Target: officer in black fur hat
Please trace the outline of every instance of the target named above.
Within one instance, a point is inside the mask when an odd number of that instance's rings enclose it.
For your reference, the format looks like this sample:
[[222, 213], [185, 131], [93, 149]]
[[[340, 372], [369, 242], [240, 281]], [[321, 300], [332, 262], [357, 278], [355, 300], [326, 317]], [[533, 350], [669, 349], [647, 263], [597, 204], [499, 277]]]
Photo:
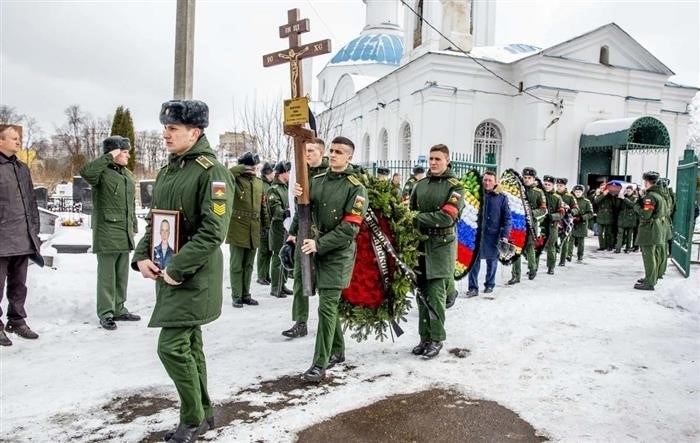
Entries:
[[390, 170], [389, 168], [383, 167], [378, 167], [377, 170], [377, 179], [382, 180], [389, 180]]
[[[256, 261], [257, 265], [257, 283], [265, 286], [270, 285], [270, 265], [272, 257], [272, 253], [269, 247], [269, 230], [265, 229], [261, 229], [260, 246], [257, 252], [257, 257]], [[263, 194], [266, 195], [274, 179], [274, 172], [273, 167], [269, 162], [265, 162], [260, 172], [260, 177], [263, 183]]]

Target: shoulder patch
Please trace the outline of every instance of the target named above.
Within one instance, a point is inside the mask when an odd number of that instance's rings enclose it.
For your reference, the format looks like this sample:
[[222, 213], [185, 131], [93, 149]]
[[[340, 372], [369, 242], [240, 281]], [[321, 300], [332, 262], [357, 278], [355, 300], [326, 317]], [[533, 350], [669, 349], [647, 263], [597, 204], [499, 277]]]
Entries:
[[452, 186], [456, 186], [460, 184], [460, 181], [457, 179], [453, 177], [452, 177], [448, 179], [448, 181]]
[[226, 200], [226, 195], [227, 187], [225, 182], [219, 181], [212, 181], [211, 184], [211, 200]]
[[197, 163], [206, 170], [214, 166], [214, 163], [205, 156], [203, 155], [197, 157], [196, 160]]
[[354, 186], [360, 186], [361, 184], [359, 180], [354, 176], [352, 175], [348, 175], [347, 178]]

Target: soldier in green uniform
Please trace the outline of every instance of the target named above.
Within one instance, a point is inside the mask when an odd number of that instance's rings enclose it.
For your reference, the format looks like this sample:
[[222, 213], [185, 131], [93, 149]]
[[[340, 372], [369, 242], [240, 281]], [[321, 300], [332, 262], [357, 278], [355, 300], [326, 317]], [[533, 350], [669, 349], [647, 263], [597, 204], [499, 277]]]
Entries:
[[[269, 230], [261, 229], [260, 245], [257, 251], [257, 257], [256, 261], [257, 265], [257, 283], [265, 286], [271, 284], [270, 269], [272, 254], [269, 245]], [[263, 182], [263, 195], [267, 196], [267, 193], [274, 179], [274, 173], [272, 165], [266, 161], [261, 170], [261, 178]]]
[[230, 173], [218, 161], [203, 131], [208, 125], [208, 106], [199, 100], [173, 100], [163, 104], [159, 120], [164, 126], [164, 141], [170, 155], [168, 164], [159, 171], [155, 184], [152, 209], [178, 211], [180, 220], [178, 233], [179, 251], [171, 259], [167, 267], [161, 270], [149, 257], [154, 229], [148, 221], [144, 236], [136, 247], [131, 266], [145, 277], [156, 281], [156, 300], [149, 327], [162, 327], [158, 342], [158, 354], [168, 374], [175, 384], [180, 400], [180, 424], [175, 430], [166, 434], [166, 440], [172, 443], [193, 442], [213, 425], [213, 409], [207, 390], [207, 378], [201, 326], [220, 317], [222, 301], [223, 256], [220, 247], [226, 235], [233, 198], [233, 184]]
[[109, 331], [117, 328], [115, 321], [140, 321], [140, 316], [130, 313], [124, 305], [127, 295], [129, 264], [129, 253], [135, 247], [134, 236], [138, 229], [135, 213], [135, 183], [133, 174], [126, 167], [129, 157], [130, 144], [127, 138], [119, 136], [112, 136], [103, 140], [103, 155], [95, 160], [83, 166], [79, 173], [92, 187], [92, 199], [93, 205], [92, 222], [93, 238], [92, 251], [97, 257], [97, 280], [96, 301], [97, 313], [101, 326]]
[[604, 182], [595, 192], [595, 196], [593, 202], [596, 214], [596, 220], [598, 227], [599, 251], [607, 250], [610, 251], [614, 250], [615, 240], [614, 229], [616, 221], [616, 215], [619, 208], [618, 200], [610, 193]]
[[633, 207], [640, 219], [638, 231], [638, 243], [641, 249], [645, 272], [645, 277], [637, 281], [633, 288], [640, 290], [654, 290], [658, 277], [659, 261], [663, 259], [666, 246], [666, 222], [665, 215], [667, 211], [667, 203], [657, 182], [659, 174], [653, 171], [643, 173], [644, 190], [640, 192], [640, 197], [635, 203], [628, 199], [621, 198], [622, 204]]
[[413, 223], [428, 238], [419, 244], [419, 249], [422, 254], [419, 259], [419, 286], [426, 303], [419, 303], [419, 327], [420, 343], [412, 349], [412, 354], [432, 358], [437, 356], [442, 348], [442, 343], [446, 337], [444, 325], [447, 292], [449, 281], [454, 278], [454, 266], [457, 246], [455, 232], [455, 225], [460, 213], [464, 207], [464, 189], [461, 183], [452, 172], [450, 165], [450, 155], [448, 147], [442, 143], [429, 148], [429, 163], [430, 173], [426, 178], [416, 183], [410, 197], [409, 207], [417, 212]]
[[547, 206], [547, 213], [542, 222], [541, 226], [546, 235], [546, 240], [544, 248], [546, 254], [547, 274], [553, 275], [556, 262], [556, 247], [558, 236], [558, 225], [565, 212], [561, 197], [554, 191], [555, 177], [546, 174], [543, 178], [544, 193]]
[[[300, 247], [302, 254], [314, 254], [315, 276], [316, 286], [319, 292], [318, 323], [314, 356], [312, 366], [302, 375], [306, 381], [319, 382], [324, 378], [326, 369], [345, 361], [344, 339], [338, 316], [338, 306], [342, 290], [349, 286], [356, 255], [356, 247], [355, 238], [359, 231], [368, 205], [366, 189], [355, 176], [355, 170], [349, 165], [354, 151], [354, 143], [345, 137], [336, 137], [331, 144], [329, 159], [329, 169], [313, 178], [310, 193], [313, 238], [305, 239]], [[302, 195], [302, 187], [295, 183], [294, 194], [296, 198]]]
[[[538, 226], [540, 221], [547, 213], [547, 204], [543, 192], [536, 184], [536, 177], [537, 173], [535, 169], [530, 167], [525, 167], [522, 172], [523, 183], [526, 191], [526, 197], [531, 209], [531, 218], [528, 222], [533, 226]], [[526, 256], [528, 267], [528, 277], [531, 281], [536, 277], [538, 266], [538, 261], [535, 255], [534, 244], [537, 238], [529, 231], [521, 254]], [[509, 285], [520, 283], [521, 271], [520, 255], [513, 261], [511, 279], [506, 283]]]
[[573, 193], [577, 203], [578, 213], [574, 218], [574, 227], [572, 231], [572, 236], [577, 248], [577, 262], [581, 263], [583, 260], [585, 240], [588, 234], [588, 221], [593, 218], [594, 213], [593, 212], [592, 204], [589, 199], [584, 196], [584, 185], [578, 184], [573, 187]]
[[292, 165], [288, 162], [280, 162], [274, 167], [275, 178], [272, 185], [268, 191], [266, 200], [267, 204], [267, 208], [271, 221], [270, 226], [269, 243], [269, 247], [272, 252], [271, 281], [271, 295], [282, 299], [293, 292], [287, 288], [285, 284], [287, 277], [286, 271], [282, 267], [279, 255], [279, 252], [283, 245], [287, 236], [283, 222], [289, 215], [288, 190], [289, 172]]
[[[618, 229], [615, 249], [615, 253], [620, 253], [624, 243], [624, 252], [629, 253], [631, 249], [632, 245], [633, 230], [638, 225], [638, 217], [634, 209], [634, 205], [621, 204], [618, 216]], [[637, 202], [634, 193], [634, 186], [630, 185], [620, 192], [624, 192], [623, 198], [629, 200], [633, 203]]]
[[664, 255], [659, 262], [658, 277], [660, 280], [664, 276], [667, 268], [668, 256], [671, 252], [671, 249], [673, 237], [673, 216], [675, 212], [675, 194], [670, 186], [670, 182], [668, 178], [659, 178], [658, 183], [660, 191], [666, 202], [666, 207], [665, 222], [667, 226], [666, 233], [666, 241], [667, 245], [663, 250]]
[[[302, 283], [302, 279], [301, 266], [294, 266], [293, 273], [293, 290], [292, 319], [294, 323], [292, 327], [282, 332], [282, 335], [289, 338], [296, 338], [306, 336], [308, 332], [307, 325], [309, 306], [308, 297], [304, 295]], [[306, 144], [306, 158], [309, 187], [313, 184], [313, 177], [325, 171], [329, 167], [328, 158], [323, 156], [325, 149], [325, 141], [319, 138], [315, 138]], [[294, 251], [296, 263], [299, 262], [298, 258], [300, 254], [300, 245], [296, 244], [295, 237], [298, 228], [295, 217], [290, 227], [290, 235], [287, 240], [295, 243], [295, 249]], [[295, 234], [291, 235], [293, 231]]]
[[411, 177], [407, 181], [404, 186], [402, 192], [402, 200], [407, 204], [409, 203], [410, 195], [415, 184], [420, 180], [425, 177], [425, 168], [421, 165], [417, 165], [413, 167], [413, 168]]
[[233, 306], [240, 309], [245, 305], [258, 305], [258, 301], [251, 297], [250, 287], [256, 250], [260, 245], [261, 231], [268, 229], [268, 219], [262, 180], [255, 175], [255, 169], [260, 161], [258, 155], [248, 151], [243, 154], [238, 160], [238, 164], [229, 170], [235, 181], [236, 190], [230, 223], [226, 240], [230, 249], [230, 278]]
[[[566, 188], [568, 182], [568, 178], [556, 178], [556, 193], [560, 196], [566, 215], [567, 211], [574, 218], [578, 213], [578, 205], [576, 199]], [[560, 248], [560, 255], [559, 266], [565, 266], [567, 260], [571, 261], [573, 246], [573, 237], [570, 235], [563, 238]]]

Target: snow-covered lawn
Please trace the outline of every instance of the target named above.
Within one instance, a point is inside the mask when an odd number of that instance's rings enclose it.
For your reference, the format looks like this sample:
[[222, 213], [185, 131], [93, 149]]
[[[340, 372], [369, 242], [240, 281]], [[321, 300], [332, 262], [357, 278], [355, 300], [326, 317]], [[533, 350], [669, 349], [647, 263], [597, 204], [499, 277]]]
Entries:
[[[357, 367], [351, 370], [330, 370], [342, 383], [314, 388], [320, 394], [308, 396], [304, 404], [273, 411], [253, 423], [236, 422], [220, 434], [221, 441], [293, 441], [296, 433], [309, 425], [396, 393], [413, 392], [439, 385], [452, 387], [471, 397], [493, 400], [511, 409], [553, 441], [611, 441], [688, 442], [700, 440], [700, 289], [700, 268], [694, 267], [690, 279], [683, 279], [672, 264], [655, 292], [633, 291], [632, 285], [643, 273], [640, 254], [594, 253], [596, 238], [590, 238], [585, 263], [557, 267], [555, 276], [546, 275], [543, 260], [537, 278], [511, 287], [504, 286], [511, 269], [499, 267], [494, 300], [460, 298], [447, 315], [447, 340], [442, 355], [428, 362], [409, 353], [417, 341], [417, 310], [411, 310], [408, 323], [401, 323], [407, 333], [395, 341], [354, 343], [346, 333], [347, 363]], [[45, 441], [92, 440], [137, 441], [152, 432], [177, 424], [177, 410], [173, 407], [151, 416], [119, 424], [105, 407], [116, 398], [138, 394], [176, 397], [172, 386], [155, 353], [158, 330], [145, 327], [155, 299], [153, 284], [134, 272], [130, 273], [128, 309], [145, 317], [141, 322], [120, 322], [116, 332], [101, 329], [96, 318], [94, 296], [96, 260], [93, 254], [71, 255], [56, 255], [53, 269], [29, 266], [28, 324], [41, 335], [35, 342], [10, 336], [15, 345], [0, 349], [0, 438], [4, 441]], [[215, 403], [229, 402], [245, 388], [286, 375], [298, 375], [309, 367], [313, 353], [317, 298], [312, 299], [309, 336], [288, 341], [279, 333], [291, 325], [291, 299], [270, 298], [269, 287], [254, 285], [253, 294], [261, 306], [234, 309], [225, 295], [222, 318], [204, 328], [210, 393]], [[56, 238], [84, 238], [83, 228], [59, 228]], [[446, 350], [457, 347], [471, 350], [469, 357], [460, 360]], [[265, 394], [247, 394], [246, 399], [266, 404]]]

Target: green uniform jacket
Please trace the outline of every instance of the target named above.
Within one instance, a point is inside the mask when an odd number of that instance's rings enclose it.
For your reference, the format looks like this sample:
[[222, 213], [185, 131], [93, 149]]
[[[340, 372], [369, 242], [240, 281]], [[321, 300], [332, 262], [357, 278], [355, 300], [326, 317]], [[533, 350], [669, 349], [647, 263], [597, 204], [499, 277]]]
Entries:
[[548, 229], [553, 229], [555, 234], [558, 227], [558, 221], [562, 219], [565, 213], [564, 207], [562, 203], [562, 198], [555, 191], [549, 192], [544, 191], [544, 194], [547, 207], [547, 215], [542, 222], [542, 226], [545, 232], [549, 232]]
[[611, 225], [615, 223], [615, 212], [619, 207], [618, 198], [614, 197], [613, 195], [600, 193], [594, 197], [594, 201], [593, 202], [596, 209], [596, 222], [601, 225]]
[[588, 221], [594, 216], [592, 205], [589, 199], [584, 196], [580, 198], [576, 198], [578, 210], [578, 214], [574, 218], [574, 227], [572, 231], [572, 237], [586, 237], [588, 229]]
[[619, 228], [633, 228], [637, 226], [638, 222], [638, 217], [634, 209], [634, 204], [637, 199], [633, 196], [625, 196], [625, 200], [629, 200], [633, 203], [630, 205], [623, 203], [620, 208], [618, 215], [618, 224], [617, 222]]
[[666, 241], [673, 239], [673, 224], [672, 219], [675, 212], [675, 196], [671, 188], [663, 186], [662, 185], [659, 189], [660, 194], [664, 197], [666, 204], [665, 214], [667, 230], [666, 231]]
[[[206, 137], [202, 136], [191, 149], [181, 156], [170, 155], [168, 164], [159, 171], [155, 183], [152, 209], [178, 210], [180, 215], [179, 228], [179, 250], [172, 258], [167, 268], [168, 275], [183, 284], [175, 286], [168, 285], [161, 279], [156, 280], [156, 304], [149, 323], [149, 327], [185, 327], [209, 323], [220, 316], [222, 303], [223, 257], [220, 246], [225, 238], [230, 218], [234, 189], [230, 173], [217, 161]], [[136, 248], [132, 262], [132, 268], [137, 269], [136, 262], [149, 258], [152, 232], [150, 217], [144, 235]]]
[[343, 289], [349, 286], [354, 266], [356, 251], [355, 237], [358, 233], [369, 203], [366, 189], [354, 175], [356, 171], [350, 166], [345, 171], [339, 172], [327, 171], [317, 175], [312, 179], [310, 196], [312, 208], [312, 235], [316, 241], [317, 251], [315, 255], [316, 284], [319, 289]]
[[639, 246], [650, 246], [663, 244], [666, 240], [667, 231], [666, 221], [664, 215], [667, 210], [666, 201], [662, 195], [658, 186], [654, 185], [647, 189], [644, 197], [641, 197], [635, 202], [625, 199], [621, 202], [627, 206], [632, 206], [639, 217], [639, 226], [637, 239]]
[[451, 278], [454, 273], [454, 265], [456, 257], [456, 246], [455, 227], [456, 221], [464, 207], [464, 188], [449, 167], [442, 175], [438, 176], [429, 175], [417, 182], [414, 187], [409, 200], [410, 209], [418, 212], [414, 220], [415, 225], [429, 237], [419, 244], [420, 251], [425, 255], [426, 269], [426, 279]]
[[568, 206], [571, 213], [574, 216], [578, 215], [579, 211], [577, 200], [573, 194], [567, 191], [561, 192], [563, 193], [557, 192], [560, 197], [563, 203]]
[[404, 186], [401, 194], [402, 198], [404, 201], [408, 201], [410, 198], [411, 193], [415, 185], [418, 181], [414, 176], [411, 176], [407, 181]]
[[[272, 185], [273, 182], [269, 182], [264, 176], [261, 178], [263, 186], [263, 196], [267, 196], [268, 191]], [[268, 238], [268, 229], [261, 229], [261, 243], [265, 244]]]
[[273, 251], [279, 250], [286, 240], [284, 236], [285, 230], [283, 223], [285, 216], [285, 211], [289, 209], [288, 196], [288, 185], [275, 179], [272, 185], [268, 190], [266, 199], [267, 209], [271, 221], [270, 246]]
[[238, 165], [230, 168], [230, 172], [235, 180], [236, 189], [231, 219], [226, 238], [226, 242], [238, 247], [256, 250], [259, 246], [262, 229], [268, 229], [269, 225], [263, 189], [263, 181], [254, 175], [245, 173], [245, 165]]
[[[320, 166], [313, 167], [307, 164], [308, 182], [310, 187], [315, 176], [326, 171], [329, 166], [329, 161], [327, 157], [323, 157]], [[296, 236], [298, 229], [298, 218], [294, 217], [290, 226], [289, 232]], [[354, 173], [357, 173], [357, 170], [354, 170]]]
[[133, 250], [135, 245], [134, 236], [138, 229], [135, 214], [135, 182], [133, 174], [127, 168], [114, 163], [112, 155], [108, 153], [81, 167], [80, 174], [92, 187], [93, 212], [91, 218], [92, 222], [93, 240], [92, 253], [113, 252], [125, 252]]
[[525, 186], [527, 200], [531, 208], [533, 220], [530, 221], [533, 226], [539, 226], [540, 221], [548, 214], [547, 203], [544, 195], [544, 191], [535, 185], [533, 184], [531, 187]]

